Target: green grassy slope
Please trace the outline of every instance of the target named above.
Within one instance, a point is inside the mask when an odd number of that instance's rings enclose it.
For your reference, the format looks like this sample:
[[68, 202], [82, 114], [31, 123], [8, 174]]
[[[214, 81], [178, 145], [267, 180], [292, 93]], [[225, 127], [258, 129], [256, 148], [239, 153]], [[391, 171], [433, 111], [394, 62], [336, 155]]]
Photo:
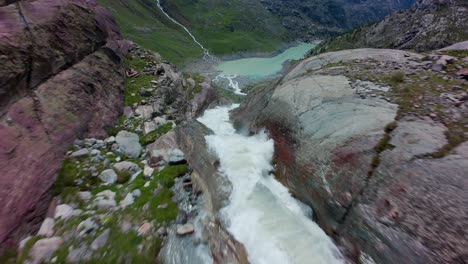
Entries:
[[98, 3], [112, 11], [125, 37], [139, 44], [144, 47], [158, 52], [166, 59], [175, 64], [182, 65], [202, 56], [203, 52], [180, 27], [176, 25], [166, 18], [159, 10], [156, 5], [156, 1], [150, 0], [98, 0]]
[[167, 1], [162, 2], [163, 6], [168, 13], [193, 31], [194, 35], [214, 54], [228, 54], [241, 51], [272, 51], [278, 48], [280, 44], [289, 40], [288, 33], [286, 29], [281, 25], [279, 19], [266, 10], [262, 4], [258, 1], [238, 0], [222, 1], [216, 0], [175, 0]]

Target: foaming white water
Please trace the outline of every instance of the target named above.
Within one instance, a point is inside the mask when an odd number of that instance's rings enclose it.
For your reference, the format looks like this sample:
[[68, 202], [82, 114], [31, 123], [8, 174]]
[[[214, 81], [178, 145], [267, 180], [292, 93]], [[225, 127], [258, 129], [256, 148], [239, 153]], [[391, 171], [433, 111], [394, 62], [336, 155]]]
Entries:
[[161, 5], [160, 0], [157, 0], [157, 5], [158, 7], [165, 16], [174, 23], [176, 24], [186, 31], [187, 33], [198, 46], [202, 49], [204, 53], [203, 58], [205, 60], [210, 59], [214, 61], [217, 61], [217, 59], [209, 53], [208, 49], [205, 48], [196, 38], [190, 31], [190, 30], [173, 18], [167, 13], [166, 12]]
[[216, 82], [220, 81], [220, 79], [225, 79], [229, 81], [228, 86], [232, 88], [235, 94], [241, 95], [245, 95], [247, 94], [242, 92], [238, 81], [237, 81], [234, 79], [238, 77], [238, 75], [225, 75], [219, 74], [221, 75], [218, 75], [212, 80]]
[[271, 164], [274, 149], [272, 140], [263, 132], [249, 137], [237, 133], [229, 120], [229, 111], [238, 106], [233, 105], [228, 107], [220, 107], [206, 111], [198, 120], [214, 131], [213, 135], [206, 136], [209, 148], [217, 154], [220, 160], [220, 170], [232, 183], [233, 187], [229, 205], [221, 210], [221, 216], [225, 223], [229, 232], [238, 240], [245, 245], [249, 256], [249, 261], [254, 264], [321, 263], [331, 264], [338, 263], [343, 263], [338, 250], [329, 237], [311, 219], [311, 210], [292, 197], [286, 188], [271, 175], [273, 168]]

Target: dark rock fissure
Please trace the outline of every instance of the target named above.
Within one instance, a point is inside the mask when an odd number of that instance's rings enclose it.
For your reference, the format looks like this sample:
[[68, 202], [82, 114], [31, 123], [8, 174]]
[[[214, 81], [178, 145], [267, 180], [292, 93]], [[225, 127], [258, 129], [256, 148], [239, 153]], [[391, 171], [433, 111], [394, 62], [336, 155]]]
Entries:
[[380, 164], [380, 156], [382, 152], [393, 147], [389, 143], [391, 140], [391, 133], [396, 129], [397, 125], [396, 120], [387, 125], [385, 129], [385, 133], [374, 148], [375, 154], [372, 159], [371, 164], [371, 168], [367, 174], [364, 186], [360, 190], [357, 195], [353, 196], [353, 198], [349, 205], [344, 206], [345, 212], [342, 217], [339, 221], [340, 224], [344, 224], [347, 218], [354, 207], [358, 204], [360, 199], [364, 194], [367, 188], [369, 187], [370, 181]]

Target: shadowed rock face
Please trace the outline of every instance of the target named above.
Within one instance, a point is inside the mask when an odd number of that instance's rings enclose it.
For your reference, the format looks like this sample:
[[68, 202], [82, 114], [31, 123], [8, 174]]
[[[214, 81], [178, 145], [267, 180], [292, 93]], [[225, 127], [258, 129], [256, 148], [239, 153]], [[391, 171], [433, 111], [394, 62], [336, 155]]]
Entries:
[[290, 31], [297, 32], [303, 37], [307, 34], [312, 37], [320, 37], [332, 35], [369, 23], [381, 20], [387, 15], [397, 11], [409, 8], [415, 1], [413, 0], [400, 0], [396, 1], [392, 0], [362, 0], [358, 1], [342, 0], [330, 0], [326, 1], [314, 0], [291, 0], [287, 1], [269, 0], [260, 1], [265, 5], [270, 12], [277, 15], [281, 18], [282, 24]]
[[113, 19], [106, 10], [96, 6], [95, 2], [78, 0], [60, 1], [36, 0], [38, 1], [21, 1], [8, 5], [11, 1], [0, 1], [0, 57], [2, 61], [0, 69], [0, 198], [2, 205], [0, 212], [0, 240], [2, 244], [9, 238], [15, 240], [22, 234], [35, 228], [47, 208], [50, 197], [48, 191], [54, 180], [55, 173], [67, 149], [75, 138], [85, 135], [94, 136], [106, 135], [105, 128], [112, 125], [121, 111], [124, 80], [124, 69], [121, 57], [128, 49], [128, 43], [122, 40], [118, 28]]
[[196, 120], [190, 120], [177, 127], [175, 133], [175, 137], [178, 145], [185, 153], [188, 161], [193, 169], [191, 176], [196, 186], [204, 195], [209, 216], [209, 222], [205, 227], [209, 245], [211, 250], [214, 263], [249, 263], [247, 259], [247, 253], [243, 245], [237, 241], [227, 232], [219, 221], [216, 216], [220, 209], [226, 206], [229, 195], [231, 191], [231, 182], [218, 172], [219, 160], [209, 150], [205, 140], [205, 136], [212, 134], [211, 130]]
[[[370, 61], [377, 64], [406, 65], [419, 61], [423, 55], [393, 50], [358, 49], [324, 54], [304, 60], [291, 69], [278, 83], [253, 90], [239, 108], [232, 113], [235, 126], [240, 129], [249, 129], [254, 132], [265, 127], [275, 142], [275, 154], [276, 176], [295, 196], [313, 207], [315, 217], [320, 226], [340, 244], [348, 256], [356, 262], [370, 256], [377, 263], [463, 263], [466, 259], [467, 240], [463, 236], [467, 226], [468, 179], [466, 173], [468, 169], [467, 148], [466, 142], [456, 147], [443, 158], [431, 158], [426, 155], [442, 148], [448, 143], [445, 134], [448, 128], [428, 117], [397, 116], [398, 105], [374, 96], [362, 97], [357, 94], [363, 84], [336, 73], [336, 69], [342, 69], [341, 74], [345, 73], [359, 61]], [[345, 66], [326, 67], [337, 63]]]

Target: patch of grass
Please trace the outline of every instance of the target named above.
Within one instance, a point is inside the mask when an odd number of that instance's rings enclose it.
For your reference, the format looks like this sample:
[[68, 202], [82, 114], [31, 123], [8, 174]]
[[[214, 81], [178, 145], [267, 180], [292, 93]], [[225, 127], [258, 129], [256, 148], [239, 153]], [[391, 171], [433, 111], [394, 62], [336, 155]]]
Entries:
[[374, 148], [375, 154], [372, 158], [371, 163], [371, 168], [369, 172], [368, 173], [368, 177], [372, 176], [376, 168], [380, 165], [381, 159], [380, 160], [380, 155], [383, 151], [388, 150], [395, 148], [396, 147], [389, 143], [391, 140], [391, 132], [393, 132], [398, 126], [397, 122], [395, 121], [394, 121], [386, 125], [384, 129], [385, 133]]
[[129, 181], [132, 175], [130, 172], [126, 171], [116, 171], [117, 177], [117, 183], [122, 184], [123, 184]]
[[449, 124], [448, 129], [445, 133], [446, 138], [448, 142], [448, 143], [439, 149], [434, 152], [427, 155], [433, 158], [443, 158], [457, 147], [468, 139], [465, 135], [465, 132], [468, 132], [466, 128], [462, 127], [462, 124]]
[[241, 0], [223, 1], [200, 0], [198, 1], [184, 0], [166, 1], [164, 5], [168, 12], [179, 21], [188, 26], [196, 37], [214, 54], [228, 54], [236, 52], [249, 51], [274, 51], [289, 35], [279, 19], [264, 8], [261, 3], [255, 1], [251, 1], [247, 4]]
[[[94, 263], [98, 264], [103, 263], [153, 263], [155, 260], [161, 247], [161, 241], [157, 236], [153, 236], [150, 234], [146, 236], [140, 236], [135, 230], [131, 230], [126, 233], [122, 232], [119, 225], [122, 219], [123, 218], [110, 218], [104, 225], [103, 231], [107, 229], [110, 229], [108, 241], [106, 245], [98, 250], [93, 254], [93, 258], [86, 263]], [[96, 234], [97, 237], [100, 234]]]
[[52, 187], [52, 194], [53, 196], [57, 196], [61, 194], [66, 187], [71, 187], [75, 185], [74, 182], [80, 172], [80, 170], [75, 163], [75, 161], [76, 160], [67, 158], [62, 161], [61, 167], [58, 172], [57, 177]]
[[135, 103], [140, 103], [143, 98], [140, 94], [140, 92], [139, 92], [141, 88], [147, 88], [151, 86], [151, 81], [154, 80], [154, 76], [141, 74], [140, 76], [134, 78], [130, 78], [126, 80], [125, 93], [124, 102], [125, 106], [131, 106]]
[[132, 59], [128, 59], [126, 60], [127, 68], [131, 68], [141, 73], [146, 66], [148, 62], [145, 60], [138, 58], [134, 58]]
[[173, 125], [171, 122], [165, 123], [167, 124], [162, 125], [154, 131], [151, 132], [145, 135], [141, 135], [140, 138], [140, 144], [143, 146], [145, 146], [155, 141], [161, 136], [167, 133], [172, 129]]
[[157, 181], [167, 188], [171, 188], [174, 184], [174, 180], [178, 177], [183, 175], [187, 172], [188, 168], [187, 165], [183, 164], [181, 165], [172, 165], [168, 166], [161, 171], [156, 176]]
[[14, 264], [16, 263], [16, 259], [18, 255], [18, 253], [16, 247], [11, 247], [13, 248], [8, 248], [4, 250], [2, 254], [0, 256], [0, 263], [7, 264]]
[[159, 52], [165, 58], [171, 62], [179, 65], [183, 65], [197, 58], [201, 58], [203, 54], [202, 49], [197, 45], [193, 41], [187, 33], [183, 29], [172, 22], [163, 15], [156, 6], [156, 1], [149, 0], [129, 1], [98, 0], [99, 4], [111, 10], [124, 36], [145, 48]]
[[391, 139], [391, 137], [387, 132], [380, 140], [374, 148], [375, 152], [379, 154], [388, 149], [392, 149], [395, 147], [389, 143]]
[[392, 85], [394, 86], [400, 83], [404, 82], [405, 74], [402, 72], [394, 72], [396, 73], [392, 73], [388, 78], [388, 82]]
[[393, 132], [398, 126], [397, 122], [395, 121], [392, 122], [386, 125], [386, 127], [384, 129], [385, 133], [388, 133], [386, 134]]
[[123, 130], [122, 126], [126, 119], [127, 118], [123, 115], [119, 117], [115, 125], [116, 126], [114, 126], [110, 128], [106, 131], [109, 136], [115, 136], [122, 130]]
[[[173, 192], [169, 189], [163, 188], [159, 194], [150, 200], [149, 212], [152, 218], [156, 220], [159, 223], [163, 223], [167, 224], [176, 219], [179, 211], [176, 204], [172, 200]], [[157, 207], [164, 204], [168, 206], [165, 208], [159, 208]]]
[[455, 57], [462, 58], [468, 57], [468, 50], [449, 50], [445, 51], [442, 51], [442, 53], [447, 55]]

